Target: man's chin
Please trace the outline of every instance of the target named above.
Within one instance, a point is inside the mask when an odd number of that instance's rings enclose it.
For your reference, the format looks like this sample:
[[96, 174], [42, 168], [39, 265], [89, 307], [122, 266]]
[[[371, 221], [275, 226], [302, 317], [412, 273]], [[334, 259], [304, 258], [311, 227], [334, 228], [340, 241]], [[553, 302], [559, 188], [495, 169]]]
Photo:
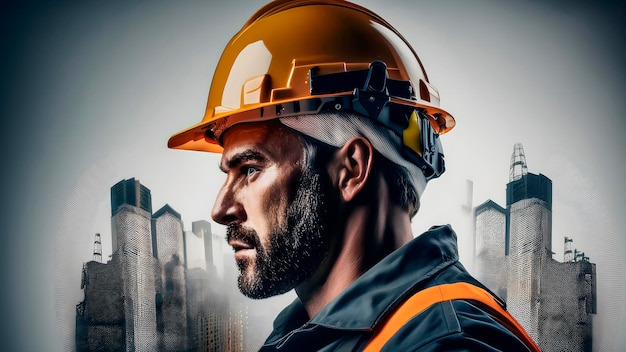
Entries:
[[283, 294], [289, 291], [289, 289], [285, 290], [279, 290], [273, 291], [275, 290], [256, 289], [252, 289], [248, 286], [241, 286], [240, 284], [239, 288], [241, 293], [245, 296], [251, 299], [257, 300], [269, 298]]
[[239, 278], [238, 285], [240, 292], [245, 296], [252, 299], [261, 299], [268, 298], [275, 295], [269, 292], [256, 282], [252, 282], [246, 277], [241, 274]]
[[256, 272], [256, 268], [253, 260], [245, 259], [237, 260], [237, 264], [239, 268], [238, 287], [241, 293], [246, 296], [250, 298], [257, 298], [258, 293], [261, 289], [261, 285], [259, 281], [258, 273]]
[[247, 267], [240, 271], [238, 279], [238, 286], [241, 293], [245, 296], [252, 299], [263, 299], [275, 296], [288, 292], [292, 288], [284, 282], [271, 282], [262, 280], [259, 276], [257, 272], [250, 267]]

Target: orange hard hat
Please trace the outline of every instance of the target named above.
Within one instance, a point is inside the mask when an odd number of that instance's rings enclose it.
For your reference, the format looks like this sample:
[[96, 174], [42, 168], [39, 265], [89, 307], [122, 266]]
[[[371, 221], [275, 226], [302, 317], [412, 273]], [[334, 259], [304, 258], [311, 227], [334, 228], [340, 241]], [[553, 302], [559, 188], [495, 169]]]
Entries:
[[405, 145], [421, 156], [425, 148], [420, 141], [420, 128], [424, 125], [417, 122], [418, 115], [427, 119], [430, 133], [443, 134], [455, 126], [455, 120], [449, 113], [439, 107], [439, 92], [430, 83], [420, 60], [410, 45], [391, 25], [370, 10], [346, 1], [336, 0], [277, 0], [266, 5], [256, 12], [226, 46], [216, 68], [209, 94], [206, 112], [201, 122], [173, 135], [167, 143], [170, 148], [216, 152], [221, 152], [220, 135], [232, 125], [243, 122], [262, 121], [294, 115], [314, 114], [324, 110], [348, 110], [367, 116], [396, 131], [403, 139]]

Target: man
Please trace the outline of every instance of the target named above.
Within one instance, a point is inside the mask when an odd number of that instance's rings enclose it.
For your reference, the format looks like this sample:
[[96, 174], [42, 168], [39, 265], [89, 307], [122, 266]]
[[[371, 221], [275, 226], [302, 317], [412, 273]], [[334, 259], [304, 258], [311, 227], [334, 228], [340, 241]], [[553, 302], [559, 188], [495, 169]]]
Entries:
[[525, 351], [535, 347], [525, 333], [502, 309], [502, 303], [467, 273], [458, 260], [455, 234], [449, 226], [435, 227], [414, 239], [409, 222], [419, 209], [419, 199], [428, 181], [445, 172], [439, 136], [455, 126], [451, 115], [439, 107], [438, 91], [431, 85], [415, 52], [393, 27], [371, 11], [341, 0], [272, 1], [253, 15], [227, 45], [213, 78], [204, 121], [171, 137], [169, 147], [222, 153], [220, 168], [227, 175], [215, 202], [212, 218], [227, 227], [227, 241], [233, 247], [240, 272], [237, 283], [244, 294], [253, 298], [266, 298], [295, 289], [299, 298], [279, 315], [262, 351], [371, 351], [490, 350]]

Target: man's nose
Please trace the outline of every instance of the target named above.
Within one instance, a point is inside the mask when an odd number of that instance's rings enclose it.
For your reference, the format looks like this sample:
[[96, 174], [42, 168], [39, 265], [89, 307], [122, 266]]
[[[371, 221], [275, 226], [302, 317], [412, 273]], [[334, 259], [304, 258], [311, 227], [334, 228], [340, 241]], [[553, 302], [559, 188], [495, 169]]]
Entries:
[[231, 188], [224, 184], [221, 188], [216, 198], [211, 215], [213, 220], [218, 223], [224, 225], [228, 225], [232, 223], [245, 221], [245, 212], [241, 203], [236, 200], [235, 193]]

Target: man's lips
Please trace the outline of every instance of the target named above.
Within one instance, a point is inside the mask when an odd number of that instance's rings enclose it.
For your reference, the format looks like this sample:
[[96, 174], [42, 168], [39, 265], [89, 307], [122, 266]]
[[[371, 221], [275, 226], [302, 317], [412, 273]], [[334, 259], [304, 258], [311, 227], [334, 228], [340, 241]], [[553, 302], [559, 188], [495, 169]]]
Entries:
[[249, 230], [239, 225], [229, 225], [227, 232], [227, 242], [233, 249], [235, 253], [234, 257], [236, 261], [248, 260], [255, 256], [258, 248], [259, 248], [258, 239], [255, 232], [253, 230]]
[[242, 251], [250, 250], [254, 250], [256, 248], [251, 244], [243, 241], [237, 240], [232, 240], [227, 243], [234, 249], [236, 256], [238, 253], [242, 253]]

